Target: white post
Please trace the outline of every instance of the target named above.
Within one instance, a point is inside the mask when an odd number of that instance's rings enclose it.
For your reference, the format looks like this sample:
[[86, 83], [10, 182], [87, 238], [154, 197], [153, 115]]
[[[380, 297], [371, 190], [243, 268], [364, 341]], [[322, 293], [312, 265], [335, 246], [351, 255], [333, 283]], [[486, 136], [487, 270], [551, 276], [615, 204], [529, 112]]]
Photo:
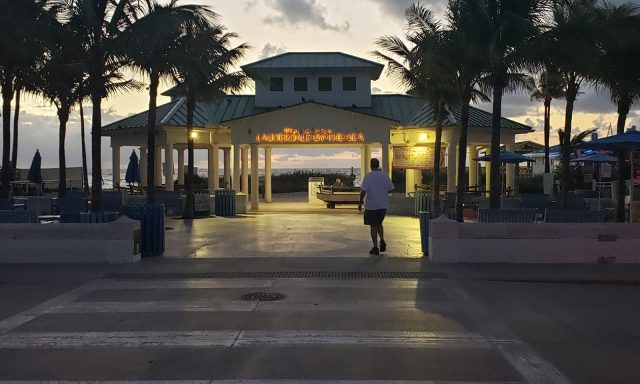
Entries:
[[366, 144], [365, 146], [364, 144], [360, 146], [360, 181], [362, 182], [367, 172], [366, 159], [366, 154], [365, 156], [366, 150]]
[[148, 161], [147, 147], [145, 146], [141, 146], [140, 149], [140, 167], [141, 185], [146, 187], [147, 183], [147, 159]]
[[180, 185], [184, 185], [185, 178], [184, 163], [184, 149], [178, 149], [178, 184]]
[[250, 144], [251, 150], [251, 208], [254, 212], [259, 210], [259, 187], [258, 164], [258, 158], [259, 160], [258, 151], [258, 144]]
[[241, 192], [248, 195], [249, 191], [249, 184], [248, 186], [249, 180], [249, 151], [246, 146], [241, 148], [242, 164], [242, 177]]
[[173, 151], [173, 145], [168, 143], [165, 147], [165, 191], [174, 191], [174, 174]]
[[371, 146], [370, 144], [366, 144], [365, 147], [365, 170], [366, 170], [365, 174], [371, 171], [370, 160], [371, 162]]
[[224, 176], [224, 180], [225, 186], [229, 184], [231, 180], [231, 176], [230, 155], [230, 148], [224, 148], [223, 151], [223, 156]]
[[150, 186], [148, 187], [153, 187], [157, 186], [162, 185], [162, 148], [158, 146], [155, 149], [155, 162], [154, 166], [155, 176], [155, 186]]
[[[491, 171], [491, 162], [487, 161], [484, 162], [485, 166], [485, 172], [486, 170], [485, 178], [485, 183], [486, 197], [490, 197], [491, 181], [491, 175], [490, 177]], [[487, 150], [486, 155], [486, 156], [490, 156], [490, 152], [488, 151]]]
[[390, 162], [389, 153], [389, 144], [387, 143], [382, 143], [381, 150], [381, 167], [384, 172], [390, 173], [389, 171], [390, 167], [389, 166]]
[[212, 146], [213, 156], [213, 161], [212, 165], [213, 169], [213, 190], [218, 189], [220, 188], [219, 181], [220, 177], [219, 166], [219, 145], [215, 144]]
[[265, 198], [265, 202], [270, 203], [272, 202], [272, 187], [271, 182], [272, 170], [271, 165], [272, 147], [264, 147], [265, 159], [265, 190], [264, 194]]
[[113, 189], [120, 185], [120, 146], [112, 144], [112, 171]]
[[215, 189], [214, 182], [215, 178], [214, 167], [214, 159], [215, 153], [214, 148], [213, 146], [209, 146], [208, 151], [208, 160], [207, 164], [208, 170], [208, 184], [209, 194], [213, 194]]
[[234, 164], [234, 168], [233, 166], [234, 171], [233, 180], [233, 189], [234, 189], [236, 193], [240, 192], [240, 151], [239, 149], [240, 145], [238, 144], [234, 144], [233, 158]]
[[390, 178], [392, 178], [393, 166], [393, 146], [389, 144], [387, 147], [389, 152], [388, 153], [388, 167], [387, 171]]
[[478, 162], [472, 159], [477, 158], [477, 147], [474, 145], [469, 145], [468, 148], [468, 154], [467, 156], [469, 164], [469, 187], [478, 186]]
[[447, 151], [447, 192], [455, 192], [456, 186], [456, 179], [457, 157], [457, 145], [449, 141]]

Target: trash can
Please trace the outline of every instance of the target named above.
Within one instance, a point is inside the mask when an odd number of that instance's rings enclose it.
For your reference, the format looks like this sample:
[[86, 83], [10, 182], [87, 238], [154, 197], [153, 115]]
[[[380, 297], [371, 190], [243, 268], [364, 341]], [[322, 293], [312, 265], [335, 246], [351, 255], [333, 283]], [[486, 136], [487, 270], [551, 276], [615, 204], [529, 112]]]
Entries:
[[431, 194], [429, 191], [419, 190], [415, 190], [415, 205], [414, 216], [418, 216], [419, 212], [424, 211], [431, 211]]
[[219, 189], [215, 191], [215, 214], [218, 216], [234, 216], [236, 211], [235, 200], [235, 190], [229, 189]]
[[421, 242], [421, 248], [423, 255], [428, 255], [429, 224], [429, 220], [431, 219], [431, 212], [425, 211], [420, 211], [418, 215], [419, 219], [420, 230]]
[[194, 216], [199, 217], [206, 217], [210, 216], [211, 211], [210, 210], [210, 200], [209, 193], [208, 191], [204, 193], [194, 193]]
[[165, 249], [165, 209], [163, 204], [158, 204], [154, 205], [132, 206], [125, 206], [123, 209], [125, 215], [130, 218], [141, 222], [141, 253], [143, 257], [148, 257], [162, 255]]

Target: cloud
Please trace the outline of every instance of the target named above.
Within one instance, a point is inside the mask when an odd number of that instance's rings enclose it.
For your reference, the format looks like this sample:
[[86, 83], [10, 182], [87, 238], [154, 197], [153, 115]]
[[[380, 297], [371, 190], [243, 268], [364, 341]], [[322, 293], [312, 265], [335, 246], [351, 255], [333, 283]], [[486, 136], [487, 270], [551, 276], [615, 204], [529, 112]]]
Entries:
[[[369, 0], [378, 6], [380, 13], [398, 20], [405, 20], [405, 11], [413, 4], [417, 2], [414, 0]], [[443, 15], [446, 8], [447, 0], [427, 0], [420, 3], [430, 10], [431, 10], [436, 17], [440, 17]]]
[[268, 43], [263, 46], [263, 47], [259, 56], [259, 59], [262, 59], [270, 57], [287, 52], [287, 48], [283, 46], [279, 46], [275, 44]]
[[263, 19], [266, 23], [281, 27], [294, 26], [298, 27], [305, 24], [313, 26], [323, 30], [328, 30], [340, 32], [344, 32], [350, 29], [349, 21], [345, 21], [339, 24], [333, 24], [328, 21], [326, 15], [326, 7], [321, 4], [319, 0], [264, 0], [264, 4], [276, 13], [268, 16]]

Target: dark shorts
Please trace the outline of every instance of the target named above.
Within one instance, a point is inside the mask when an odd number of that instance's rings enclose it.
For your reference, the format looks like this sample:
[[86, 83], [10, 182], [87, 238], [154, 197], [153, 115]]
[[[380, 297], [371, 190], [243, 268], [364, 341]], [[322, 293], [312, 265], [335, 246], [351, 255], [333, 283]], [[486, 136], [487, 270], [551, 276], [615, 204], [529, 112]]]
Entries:
[[381, 209], [377, 210], [365, 210], [364, 213], [364, 224], [367, 225], [382, 225], [382, 223], [385, 217], [386, 213], [386, 209]]

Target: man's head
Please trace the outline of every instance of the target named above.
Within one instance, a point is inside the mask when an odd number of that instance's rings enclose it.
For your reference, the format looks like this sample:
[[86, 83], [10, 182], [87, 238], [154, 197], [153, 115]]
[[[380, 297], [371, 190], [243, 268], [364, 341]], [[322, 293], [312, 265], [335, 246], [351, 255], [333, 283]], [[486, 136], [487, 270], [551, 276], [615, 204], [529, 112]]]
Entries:
[[370, 165], [372, 170], [376, 170], [379, 169], [379, 160], [375, 158], [372, 158], [370, 162]]
[[336, 178], [336, 179], [335, 183], [339, 183], [337, 184], [341, 183], [341, 179], [340, 178]]

